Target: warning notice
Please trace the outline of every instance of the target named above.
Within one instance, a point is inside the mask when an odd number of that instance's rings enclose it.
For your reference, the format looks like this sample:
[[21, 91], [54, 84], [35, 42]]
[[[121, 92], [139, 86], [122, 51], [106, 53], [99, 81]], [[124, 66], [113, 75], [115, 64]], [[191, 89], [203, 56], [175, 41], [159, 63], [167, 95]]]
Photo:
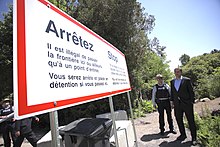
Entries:
[[14, 88], [15, 98], [16, 117], [20, 117], [47, 112], [98, 99], [125, 92], [130, 90], [130, 86], [125, 57], [120, 51], [98, 35], [48, 2], [43, 0], [34, 1], [22, 0], [16, 0], [14, 6], [14, 31], [14, 39], [16, 43], [14, 45], [14, 82], [17, 83]]

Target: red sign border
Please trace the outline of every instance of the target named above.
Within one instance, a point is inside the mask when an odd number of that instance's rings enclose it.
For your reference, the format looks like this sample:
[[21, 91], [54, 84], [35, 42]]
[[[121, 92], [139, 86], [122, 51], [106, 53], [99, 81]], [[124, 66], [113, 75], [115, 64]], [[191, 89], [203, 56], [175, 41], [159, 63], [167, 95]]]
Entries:
[[[131, 88], [124, 89], [115, 91], [86, 96], [68, 99], [66, 100], [56, 101], [56, 105], [54, 105], [54, 102], [51, 102], [40, 104], [28, 106], [27, 99], [27, 88], [26, 67], [26, 42], [25, 21], [25, 0], [17, 0], [17, 70], [18, 102], [18, 116], [21, 116], [48, 110], [53, 109], [59, 109], [59, 107], [61, 107], [69, 105], [73, 105], [82, 104], [80, 103], [91, 101], [105, 97], [121, 93], [132, 90], [131, 89]], [[46, 6], [50, 6], [50, 10], [51, 9], [62, 16], [69, 20], [89, 33], [99, 39], [106, 44], [117, 51], [122, 55], [124, 56], [124, 54], [122, 53], [116, 48], [101, 37], [81, 24], [52, 5], [47, 1], [43, 0], [37, 0]]]

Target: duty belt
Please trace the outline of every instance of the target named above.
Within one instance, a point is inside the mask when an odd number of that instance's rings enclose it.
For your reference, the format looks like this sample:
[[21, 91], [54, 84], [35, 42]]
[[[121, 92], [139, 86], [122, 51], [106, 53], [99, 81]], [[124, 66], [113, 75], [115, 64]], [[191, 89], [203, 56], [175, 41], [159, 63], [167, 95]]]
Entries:
[[168, 100], [170, 98], [157, 98], [160, 100]]

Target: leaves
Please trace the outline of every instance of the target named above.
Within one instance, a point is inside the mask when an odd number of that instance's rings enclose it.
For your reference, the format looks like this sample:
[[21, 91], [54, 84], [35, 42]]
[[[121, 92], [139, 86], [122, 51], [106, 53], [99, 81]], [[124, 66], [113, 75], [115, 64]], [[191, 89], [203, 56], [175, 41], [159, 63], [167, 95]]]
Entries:
[[182, 66], [186, 65], [189, 61], [190, 60], [190, 56], [186, 54], [183, 54], [179, 59], [180, 63], [181, 61]]
[[12, 14], [12, 6], [9, 6], [9, 12], [5, 14], [4, 15], [4, 20], [2, 21], [0, 21], [0, 84], [0, 98], [2, 98], [9, 94], [13, 92], [13, 81], [12, 77], [13, 71], [13, 46], [13, 33]]
[[183, 68], [183, 75], [190, 77], [195, 87], [195, 91], [197, 99], [198, 98], [208, 97], [212, 98], [213, 96], [216, 97], [220, 96], [220, 91], [219, 93], [220, 86], [219, 82], [216, 81], [220, 81], [219, 76], [220, 60], [220, 51], [219, 53], [216, 49], [209, 54], [206, 54], [208, 53], [195, 57], [191, 58]]

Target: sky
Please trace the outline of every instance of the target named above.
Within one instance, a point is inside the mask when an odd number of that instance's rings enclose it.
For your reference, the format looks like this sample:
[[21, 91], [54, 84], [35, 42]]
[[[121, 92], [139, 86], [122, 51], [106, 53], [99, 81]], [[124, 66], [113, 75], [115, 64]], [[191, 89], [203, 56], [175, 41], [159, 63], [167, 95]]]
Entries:
[[8, 11], [8, 3], [11, 3], [12, 5], [13, 0], [0, 0], [0, 20], [4, 20], [2, 19], [4, 18], [2, 14], [3, 14], [3, 13]]
[[171, 71], [180, 64], [179, 59], [181, 55], [186, 54], [190, 56], [191, 58], [195, 56], [201, 55], [204, 53], [210, 53], [214, 49], [220, 49], [220, 0], [138, 0], [142, 5], [145, 9], [144, 13], [145, 12], [149, 14], [154, 15], [156, 19], [156, 24], [153, 31], [149, 36], [150, 40], [154, 37], [158, 38], [161, 46], [165, 46], [167, 47], [165, 51], [167, 55], [167, 60], [172, 61], [169, 63]]

